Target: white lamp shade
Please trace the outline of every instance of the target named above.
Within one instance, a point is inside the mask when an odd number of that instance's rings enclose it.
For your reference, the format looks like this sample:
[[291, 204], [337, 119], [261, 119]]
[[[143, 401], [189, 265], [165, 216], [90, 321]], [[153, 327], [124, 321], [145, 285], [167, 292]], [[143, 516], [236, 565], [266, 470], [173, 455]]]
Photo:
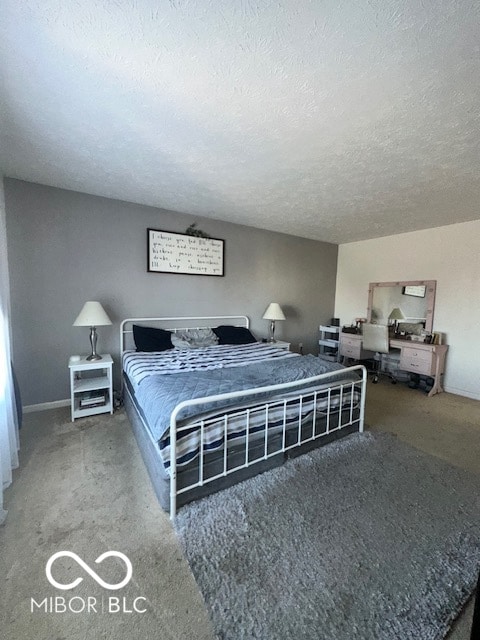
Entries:
[[89, 327], [111, 325], [112, 323], [102, 306], [98, 301], [87, 301], [73, 324], [73, 326], [91, 326]]
[[389, 320], [404, 320], [405, 316], [400, 308], [394, 308], [388, 317]]
[[285, 316], [279, 304], [275, 302], [269, 304], [263, 316], [263, 319], [272, 320], [286, 320]]

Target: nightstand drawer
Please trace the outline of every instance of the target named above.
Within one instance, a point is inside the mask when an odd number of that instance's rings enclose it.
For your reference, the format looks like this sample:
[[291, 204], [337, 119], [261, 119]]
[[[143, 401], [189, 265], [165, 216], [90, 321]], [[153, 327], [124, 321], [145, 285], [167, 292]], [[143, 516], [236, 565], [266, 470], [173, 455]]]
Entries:
[[420, 350], [413, 348], [403, 348], [401, 353], [400, 364], [400, 370], [409, 371], [425, 375], [434, 375], [435, 369], [434, 355], [432, 351]]

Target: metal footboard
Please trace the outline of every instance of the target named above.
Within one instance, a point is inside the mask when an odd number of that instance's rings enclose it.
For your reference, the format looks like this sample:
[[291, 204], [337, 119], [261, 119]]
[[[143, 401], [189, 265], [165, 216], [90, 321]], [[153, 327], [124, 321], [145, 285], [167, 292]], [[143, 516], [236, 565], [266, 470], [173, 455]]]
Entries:
[[[177, 496], [265, 460], [273, 456], [293, 450], [307, 443], [327, 437], [334, 433], [354, 426], [363, 432], [367, 374], [364, 366], [358, 365], [337, 371], [293, 382], [194, 399], [182, 402], [172, 412], [170, 422], [170, 518], [174, 520], [177, 509]], [[182, 435], [185, 431], [198, 433], [198, 479], [187, 486], [177, 487], [178, 458]], [[200, 419], [183, 425], [181, 415], [187, 409], [213, 403], [229, 403], [237, 401], [242, 403], [241, 407], [220, 414], [204, 416]], [[205, 474], [206, 460], [213, 445], [218, 450], [219, 440], [223, 445], [223, 470], [210, 475]], [[231, 464], [230, 451], [234, 445], [236, 449], [235, 463]], [[345, 380], [347, 375], [356, 373], [359, 379]], [[256, 397], [268, 394], [270, 399], [257, 401]], [[238, 456], [239, 446], [245, 455]]]

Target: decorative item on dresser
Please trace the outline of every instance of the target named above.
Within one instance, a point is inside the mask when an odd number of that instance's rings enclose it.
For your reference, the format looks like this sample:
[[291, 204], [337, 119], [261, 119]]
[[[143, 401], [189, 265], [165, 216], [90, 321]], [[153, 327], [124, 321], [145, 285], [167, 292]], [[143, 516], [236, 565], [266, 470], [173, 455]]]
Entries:
[[90, 332], [91, 354], [86, 359], [89, 361], [101, 360], [102, 356], [98, 355], [96, 352], [97, 337], [96, 328], [98, 326], [107, 326], [113, 324], [100, 303], [96, 301], [87, 301], [84, 305], [81, 311], [74, 322], [72, 326], [90, 326]]
[[278, 303], [272, 301], [267, 308], [263, 316], [263, 320], [264, 319], [270, 320], [270, 329], [269, 342], [275, 342], [275, 336], [274, 338], [275, 330], [275, 321], [282, 321], [286, 319], [282, 309]]
[[394, 331], [395, 334], [399, 333], [398, 332], [398, 322], [401, 320], [405, 320], [406, 318], [404, 314], [400, 308], [396, 307], [394, 308], [393, 308], [388, 317], [388, 321], [393, 321]]

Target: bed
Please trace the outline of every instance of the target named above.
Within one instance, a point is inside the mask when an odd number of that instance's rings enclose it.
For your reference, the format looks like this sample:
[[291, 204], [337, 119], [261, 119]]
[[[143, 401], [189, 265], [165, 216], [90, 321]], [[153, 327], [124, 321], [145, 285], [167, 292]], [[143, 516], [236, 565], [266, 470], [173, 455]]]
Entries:
[[245, 316], [217, 316], [213, 317], [152, 318], [129, 318], [121, 323], [122, 388], [124, 405], [159, 502], [173, 520], [179, 506], [284, 463], [288, 459], [354, 431], [363, 431], [366, 381], [366, 372], [363, 366], [347, 367], [312, 356], [301, 356], [279, 348], [275, 344], [256, 341], [249, 329], [249, 319]]

